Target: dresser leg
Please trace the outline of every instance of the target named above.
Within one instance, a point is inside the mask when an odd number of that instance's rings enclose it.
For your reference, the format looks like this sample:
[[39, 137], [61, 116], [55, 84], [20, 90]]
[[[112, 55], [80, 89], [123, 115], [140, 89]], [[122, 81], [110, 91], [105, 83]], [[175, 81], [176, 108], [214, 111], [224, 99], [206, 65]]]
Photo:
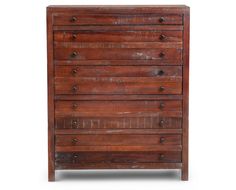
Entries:
[[55, 170], [52, 170], [48, 172], [48, 181], [52, 182], [55, 181]]
[[181, 173], [181, 180], [184, 181], [188, 181], [188, 168], [182, 168]]

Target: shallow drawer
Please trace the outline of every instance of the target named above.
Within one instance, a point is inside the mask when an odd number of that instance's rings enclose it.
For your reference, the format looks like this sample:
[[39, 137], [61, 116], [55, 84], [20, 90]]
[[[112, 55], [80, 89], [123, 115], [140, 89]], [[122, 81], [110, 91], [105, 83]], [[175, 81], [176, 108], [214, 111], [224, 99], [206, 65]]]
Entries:
[[182, 77], [170, 77], [159, 79], [161, 78], [155, 77], [104, 77], [100, 78], [90, 77], [91, 78], [86, 77], [76, 78], [55, 78], [55, 94], [62, 95], [71, 94], [182, 94]]
[[54, 34], [54, 41], [57, 42], [182, 42], [182, 31], [55, 31]]
[[122, 135], [116, 135], [110, 134], [108, 135], [56, 135], [56, 146], [103, 146], [107, 145], [112, 146], [130, 146], [149, 145], [180, 145], [181, 143], [181, 135]]
[[182, 67], [180, 66], [171, 66], [173, 67], [167, 66], [141, 66], [137, 67], [133, 66], [55, 66], [55, 77], [158, 77], [162, 78], [167, 76], [180, 77], [182, 76]]
[[147, 129], [151, 128], [170, 129], [181, 128], [182, 124], [182, 118], [178, 117], [63, 117], [61, 118], [56, 118], [55, 123], [55, 124], [56, 129], [126, 129], [124, 128], [133, 129]]
[[56, 25], [130, 25], [149, 24], [153, 25], [178, 24], [182, 24], [182, 16], [180, 15], [163, 15], [147, 14], [143, 15], [139, 14], [135, 15], [115, 14], [89, 14], [79, 15], [75, 14], [71, 15], [65, 14], [60, 14], [53, 17], [53, 24]]
[[146, 115], [150, 116], [163, 115], [177, 115], [181, 115], [182, 111], [182, 101], [173, 100], [173, 101], [167, 100], [169, 101], [55, 101], [55, 117], [64, 117], [68, 116], [77, 117], [84, 116], [89, 117], [118, 115], [121, 116], [129, 116], [133, 115], [138, 116]]
[[107, 153], [101, 152], [95, 152], [89, 153], [79, 152], [63, 153], [63, 152], [55, 154], [56, 165], [59, 166], [65, 164], [70, 164], [91, 163], [140, 163], [171, 162], [181, 162], [181, 151], [173, 151], [169, 152], [164, 151], [160, 152], [136, 152], [132, 153], [116, 152], [111, 152]]
[[113, 48], [105, 50], [100, 48], [55, 48], [54, 51], [54, 59], [57, 60], [162, 60], [164, 61], [169, 60], [173, 60], [178, 61], [182, 60], [182, 49], [171, 48], [165, 49], [157, 49], [129, 48], [125, 49], [119, 48]]

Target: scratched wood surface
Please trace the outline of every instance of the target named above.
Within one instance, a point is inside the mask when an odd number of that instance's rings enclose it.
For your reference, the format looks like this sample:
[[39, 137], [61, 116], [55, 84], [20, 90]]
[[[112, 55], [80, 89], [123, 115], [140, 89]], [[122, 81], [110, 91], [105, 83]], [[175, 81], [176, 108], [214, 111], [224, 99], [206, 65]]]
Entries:
[[54, 16], [53, 21], [54, 19], [54, 25], [119, 25], [140, 24], [182, 24], [182, 16], [180, 15], [146, 15], [142, 14], [136, 15], [123, 14], [123, 15], [118, 14], [114, 14], [108, 15], [110, 14], [104, 15], [98, 14], [82, 15], [78, 15], [75, 14], [71, 15], [58, 15]]
[[137, 129], [144, 129], [142, 128], [149, 129], [157, 128], [162, 129], [170, 129], [181, 128], [182, 124], [182, 118], [180, 117], [74, 117], [76, 118], [70, 117], [63, 117], [61, 118], [56, 118], [55, 123], [55, 127], [58, 129]]
[[181, 169], [181, 180], [188, 180], [188, 100], [189, 34], [189, 8], [185, 6], [49, 6], [47, 10], [48, 42], [48, 88], [49, 124], [48, 128], [49, 168], [48, 177], [49, 181], [55, 181], [55, 169], [173, 169]]

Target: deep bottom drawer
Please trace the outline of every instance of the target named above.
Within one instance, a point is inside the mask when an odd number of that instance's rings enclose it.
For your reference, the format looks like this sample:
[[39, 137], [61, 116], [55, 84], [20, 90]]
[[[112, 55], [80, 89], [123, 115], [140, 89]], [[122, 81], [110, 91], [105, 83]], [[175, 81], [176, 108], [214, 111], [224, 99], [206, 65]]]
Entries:
[[131, 152], [133, 153], [127, 152], [128, 153], [120, 152], [85, 152], [74, 152], [66, 153], [64, 152], [56, 153], [55, 157], [56, 159], [56, 166], [77, 165], [85, 165], [91, 163], [108, 163], [106, 164], [113, 163], [180, 163], [181, 161], [181, 151], [162, 151], [160, 152]]

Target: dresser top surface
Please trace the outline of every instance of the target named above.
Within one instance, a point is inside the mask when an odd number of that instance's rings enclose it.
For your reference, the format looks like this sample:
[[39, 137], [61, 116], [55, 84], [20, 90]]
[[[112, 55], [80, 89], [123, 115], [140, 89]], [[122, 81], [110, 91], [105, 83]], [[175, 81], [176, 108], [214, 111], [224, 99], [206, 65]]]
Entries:
[[48, 12], [49, 11], [56, 11], [61, 12], [71, 10], [90, 11], [96, 11], [107, 12], [109, 13], [110, 11], [113, 12], [121, 13], [125, 11], [131, 11], [128, 13], [143, 13], [147, 12], [151, 13], [152, 11], [155, 12], [173, 12], [180, 13], [185, 11], [189, 11], [189, 7], [185, 5], [51, 5], [47, 7]]

